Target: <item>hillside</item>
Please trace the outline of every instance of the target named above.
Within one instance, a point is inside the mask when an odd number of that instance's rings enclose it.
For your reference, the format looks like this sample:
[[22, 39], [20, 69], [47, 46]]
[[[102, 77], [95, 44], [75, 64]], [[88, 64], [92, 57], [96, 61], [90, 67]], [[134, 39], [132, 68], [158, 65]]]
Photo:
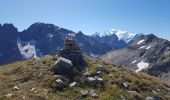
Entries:
[[147, 72], [150, 74], [160, 78], [165, 81], [170, 82], [170, 55], [170, 43], [168, 40], [162, 39], [152, 34], [144, 36], [142, 36], [138, 39], [132, 43], [127, 47], [123, 49], [115, 51], [108, 52], [107, 54], [101, 57], [103, 60], [108, 61], [117, 65], [134, 68], [135, 71], [136, 69], [136, 72], [143, 71]]
[[[136, 73], [132, 71], [127, 68], [119, 68], [115, 67], [110, 64], [100, 60], [91, 60], [85, 55], [86, 62], [87, 60], [88, 65], [86, 69], [92, 76], [96, 74], [96, 71], [99, 66], [103, 66], [104, 70], [101, 75], [101, 76], [104, 81], [104, 87], [92, 86], [86, 86], [83, 81], [81, 72], [74, 80], [78, 83], [74, 86], [69, 88], [69, 82], [67, 87], [64, 88], [64, 90], [56, 90], [53, 84], [55, 80], [51, 69], [53, 65], [58, 58], [56, 57], [52, 57], [48, 56], [41, 59], [34, 59], [26, 61], [18, 62], [11, 64], [5, 65], [0, 67], [0, 100], [23, 100], [21, 99], [30, 100], [78, 100], [84, 99], [87, 100], [95, 99], [104, 100], [118, 100], [122, 99], [129, 100], [141, 100], [145, 99], [150, 100], [149, 98], [153, 98], [159, 100], [166, 100], [170, 99], [170, 85], [160, 81], [160, 80], [147, 74], [140, 72], [141, 73]], [[97, 96], [94, 96], [95, 92]], [[91, 93], [93, 91], [93, 96]]]

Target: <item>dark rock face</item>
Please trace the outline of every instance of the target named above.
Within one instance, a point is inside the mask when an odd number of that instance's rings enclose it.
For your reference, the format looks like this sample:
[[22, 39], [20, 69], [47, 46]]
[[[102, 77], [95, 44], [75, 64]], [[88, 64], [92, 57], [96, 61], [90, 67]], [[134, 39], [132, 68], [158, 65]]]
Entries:
[[21, 57], [18, 49], [17, 46], [16, 41], [17, 43], [17, 38], [19, 35], [17, 28], [16, 28], [11, 24], [2, 24], [4, 25], [0, 25], [0, 65], [2, 64], [6, 64], [6, 63], [14, 61], [21, 60], [20, 57]]
[[82, 55], [81, 52], [80, 48], [76, 43], [74, 34], [71, 34], [69, 35], [65, 38], [64, 45], [65, 43], [65, 46], [63, 50], [62, 48], [59, 52], [59, 56], [63, 57], [72, 61], [73, 66], [77, 68], [78, 70], [85, 69], [83, 68], [87, 65], [85, 60], [84, 60]]
[[89, 36], [85, 35], [84, 35], [81, 31], [77, 33], [75, 37], [77, 41], [77, 42], [82, 49], [82, 51], [87, 53], [96, 55], [100, 55], [104, 54], [113, 49], [115, 49], [110, 46], [105, 42], [103, 42], [99, 40], [97, 40]]
[[64, 47], [64, 42], [63, 44], [64, 39], [69, 33], [73, 33], [73, 31], [62, 28], [59, 27], [52, 24], [38, 23], [40, 22], [36, 23], [35, 23], [31, 25], [28, 29], [23, 31], [22, 33], [21, 31], [20, 37], [21, 41], [29, 41], [34, 40], [36, 42], [35, 47], [36, 45], [36, 49], [38, 49], [42, 54], [43, 55], [52, 55], [56, 54], [59, 50], [60, 49]]

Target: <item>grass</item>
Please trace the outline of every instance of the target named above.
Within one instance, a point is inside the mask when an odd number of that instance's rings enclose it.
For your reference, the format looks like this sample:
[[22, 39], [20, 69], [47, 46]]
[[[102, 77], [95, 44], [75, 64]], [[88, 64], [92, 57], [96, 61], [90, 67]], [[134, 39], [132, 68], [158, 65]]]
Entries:
[[[170, 87], [170, 85], [161, 81], [158, 79], [145, 73], [138, 73], [138, 74], [127, 68], [117, 68], [108, 63], [104, 62], [100, 60], [92, 60], [85, 56], [85, 58], [88, 63], [88, 65], [87, 70], [91, 73], [95, 73], [97, 67], [100, 65], [104, 66], [105, 70], [105, 71], [102, 76], [104, 80], [105, 84], [105, 86], [104, 90], [99, 88], [90, 87], [82, 85], [84, 83], [81, 83], [78, 85], [74, 87], [68, 87], [66, 88], [62, 91], [56, 91], [53, 86], [52, 84], [54, 81], [53, 74], [51, 71], [51, 69], [54, 63], [57, 59], [57, 57], [47, 57], [40, 59], [34, 59], [27, 61], [17, 62], [12, 64], [6, 65], [0, 67], [0, 100], [21, 100], [25, 97], [25, 100], [91, 100], [95, 99], [89, 96], [82, 98], [81, 95], [80, 90], [88, 90], [88, 92], [93, 89], [99, 96], [98, 100], [118, 100], [122, 99], [135, 100], [143, 100], [146, 96], [158, 97], [163, 100], [167, 100], [170, 99], [169, 95], [170, 95], [169, 91], [166, 90]], [[129, 89], [124, 88], [122, 84], [124, 82], [130, 82]], [[13, 87], [18, 85], [19, 89], [20, 90], [14, 92]], [[128, 90], [133, 91], [137, 91], [137, 93], [130, 94], [129, 95]], [[11, 93], [12, 93], [12, 97], [7, 97], [4, 95]], [[77, 78], [76, 79], [81, 81], [81, 76], [77, 76]], [[34, 92], [30, 92], [31, 88], [35, 88]], [[113, 77], [109, 77], [110, 73], [112, 73]]]

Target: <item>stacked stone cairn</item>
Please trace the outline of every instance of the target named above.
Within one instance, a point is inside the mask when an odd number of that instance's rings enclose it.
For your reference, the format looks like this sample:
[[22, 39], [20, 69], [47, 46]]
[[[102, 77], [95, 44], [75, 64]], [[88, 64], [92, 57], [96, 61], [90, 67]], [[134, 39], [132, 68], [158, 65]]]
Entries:
[[[54, 72], [56, 82], [55, 80], [55, 87], [59, 88], [60, 90], [64, 87], [66, 86], [64, 85], [74, 81], [74, 77], [76, 76], [77, 72], [81, 72], [80, 73], [84, 70], [87, 65], [86, 61], [85, 61], [81, 52], [81, 50], [79, 46], [77, 44], [75, 40], [75, 36], [72, 34], [70, 34], [65, 38], [64, 43], [64, 48], [60, 50], [58, 55], [59, 57], [57, 61], [55, 63], [52, 69], [53, 73]], [[65, 77], [66, 78], [61, 78], [61, 77]], [[69, 81], [66, 80], [68, 79]], [[74, 83], [76, 83], [75, 81]]]

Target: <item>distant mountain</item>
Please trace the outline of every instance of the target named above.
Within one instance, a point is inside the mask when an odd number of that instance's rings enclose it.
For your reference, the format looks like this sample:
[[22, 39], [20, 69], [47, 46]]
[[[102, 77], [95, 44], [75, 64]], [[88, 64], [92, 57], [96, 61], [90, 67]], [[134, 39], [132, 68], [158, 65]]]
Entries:
[[106, 53], [109, 51], [115, 49], [111, 47], [108, 44], [100, 42], [96, 40], [91, 37], [84, 34], [80, 31], [81, 32], [76, 33], [72, 31], [67, 29], [61, 28], [52, 24], [49, 24], [37, 22], [37, 23], [32, 24], [29, 28], [21, 32], [18, 32], [17, 28], [15, 28], [12, 24], [8, 24], [0, 25], [0, 62], [1, 60], [0, 64], [4, 64], [19, 60], [35, 58], [40, 57], [47, 55], [53, 55], [57, 53], [64, 45], [63, 41], [66, 36], [71, 33], [76, 35], [76, 39], [82, 49], [82, 51], [94, 57], [96, 57]]
[[132, 42], [140, 36], [142, 35], [140, 34], [135, 34], [130, 32], [124, 31], [113, 29], [110, 30], [102, 32], [98, 33], [100, 32], [97, 32], [91, 36], [98, 41], [100, 41], [104, 43], [106, 43], [113, 48], [118, 49], [124, 48], [127, 47], [128, 44]]
[[18, 49], [16, 41], [17, 41], [17, 38], [19, 35], [17, 28], [11, 24], [5, 24], [1, 25], [0, 23], [0, 64], [4, 64], [9, 62], [14, 61], [20, 60], [21, 55], [20, 54], [19, 49]]
[[20, 32], [18, 32], [17, 28], [12, 24], [7, 24], [1, 25], [0, 23], [0, 64], [5, 64], [16, 61], [21, 60], [34, 58], [41, 57], [47, 55], [53, 55], [57, 53], [64, 45], [63, 41], [66, 36], [71, 33], [74, 34], [78, 43], [82, 49], [83, 52], [93, 57], [98, 57], [102, 55], [107, 53], [107, 52], [124, 48], [128, 46], [128, 44], [132, 42], [140, 36], [140, 34], [135, 34], [130, 32], [117, 30], [112, 29], [112, 30], [94, 34], [90, 36], [84, 34], [80, 31], [77, 33], [71, 30], [65, 29], [55, 25], [46, 23], [37, 22], [37, 23], [32, 24], [29, 28]]
[[103, 60], [111, 62], [115, 64], [122, 65], [120, 66], [132, 67], [138, 72], [143, 70], [147, 72], [152, 75], [156, 76], [169, 81], [170, 82], [170, 43], [168, 40], [162, 39], [152, 34], [148, 35], [144, 35], [132, 43], [127, 47], [123, 49], [115, 51], [112, 51], [101, 57]]

